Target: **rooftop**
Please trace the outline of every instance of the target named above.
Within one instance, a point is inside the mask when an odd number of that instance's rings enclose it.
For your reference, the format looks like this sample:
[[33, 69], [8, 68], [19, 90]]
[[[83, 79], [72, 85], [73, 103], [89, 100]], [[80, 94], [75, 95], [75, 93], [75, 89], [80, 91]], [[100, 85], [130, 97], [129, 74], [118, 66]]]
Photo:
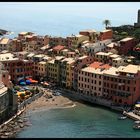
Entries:
[[113, 42], [109, 44], [108, 43], [107, 47], [112, 48], [113, 48], [116, 43]]
[[40, 61], [39, 64], [46, 64], [46, 62], [44, 61]]
[[116, 58], [120, 56], [121, 55], [113, 54], [108, 57], [115, 58]]
[[32, 57], [36, 54], [33, 53], [31, 53], [26, 56], [28, 57]]
[[67, 61], [68, 64], [70, 64], [74, 62], [75, 62], [74, 58], [66, 58], [62, 60], [62, 62]]
[[57, 46], [56, 46], [52, 49], [58, 51], [59, 51], [65, 48], [65, 46], [59, 45]]
[[116, 76], [120, 75], [116, 73], [118, 70], [119, 69], [115, 67], [111, 67], [111, 68], [105, 71], [104, 70], [104, 74], [115, 76]]
[[80, 57], [77, 59], [79, 60], [89, 57], [85, 55]]
[[2, 40], [1, 38], [0, 44], [9, 44], [7, 43], [11, 40], [7, 38], [3, 38]]
[[41, 47], [41, 50], [44, 50], [50, 48], [50, 46], [48, 45], [44, 45], [46, 46]]
[[138, 65], [134, 65], [130, 64], [126, 66], [120, 66], [119, 69], [120, 67], [119, 71], [122, 72], [136, 74], [139, 70], [140, 72], [140, 66]]
[[9, 60], [13, 59], [11, 60], [15, 59], [13, 57], [15, 56], [11, 53], [6, 53], [4, 54], [0, 54], [0, 61]]
[[44, 54], [40, 54], [33, 56], [36, 57], [40, 58], [44, 57]]
[[114, 54], [110, 52], [105, 53], [107, 52], [99, 52], [95, 54], [97, 55], [101, 55], [108, 56]]
[[96, 69], [109, 69], [111, 66], [108, 64], [104, 64], [100, 62], [94, 62], [88, 66]]
[[113, 30], [108, 29], [106, 30], [100, 31], [103, 32], [108, 32]]
[[118, 61], [124, 59], [120, 57], [116, 57], [118, 58], [114, 58], [113, 60]]
[[98, 69], [96, 69], [92, 67], [85, 67], [87, 68], [83, 68], [82, 71], [90, 73], [101, 74], [103, 74], [104, 70]]
[[23, 35], [25, 35], [29, 33], [27, 32], [21, 32], [18, 34]]
[[124, 42], [134, 39], [132, 37], [127, 37], [125, 38], [119, 41]]
[[79, 32], [84, 32], [95, 33], [97, 31], [93, 29], [85, 29], [87, 30], [83, 30]]

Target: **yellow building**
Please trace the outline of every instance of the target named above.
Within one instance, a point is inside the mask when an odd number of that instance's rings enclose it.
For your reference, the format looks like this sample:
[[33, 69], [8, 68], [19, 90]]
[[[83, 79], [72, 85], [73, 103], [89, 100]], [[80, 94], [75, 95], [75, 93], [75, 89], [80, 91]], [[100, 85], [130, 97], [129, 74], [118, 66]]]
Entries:
[[58, 83], [59, 81], [59, 68], [60, 70], [59, 65], [59, 60], [61, 60], [65, 57], [61, 56], [57, 56], [52, 60], [48, 61], [47, 67], [47, 71], [48, 71], [47, 77], [54, 82]]
[[59, 85], [64, 87], [71, 88], [72, 86], [72, 72], [71, 67], [74, 63], [75, 62], [74, 58], [64, 58], [62, 61], [61, 59], [59, 63], [60, 69], [59, 84]]
[[72, 67], [75, 61], [73, 58], [67, 58], [70, 60], [67, 61], [66, 74], [67, 74], [66, 77], [66, 87], [71, 88], [72, 86], [72, 71], [71, 67]]
[[38, 63], [38, 75], [42, 77], [45, 77], [47, 74], [47, 67], [46, 69], [47, 62], [43, 61], [42, 61]]
[[77, 48], [81, 42], [82, 43], [84, 41], [89, 41], [89, 37], [84, 35], [73, 35], [68, 37], [67, 36], [68, 43], [68, 47]]

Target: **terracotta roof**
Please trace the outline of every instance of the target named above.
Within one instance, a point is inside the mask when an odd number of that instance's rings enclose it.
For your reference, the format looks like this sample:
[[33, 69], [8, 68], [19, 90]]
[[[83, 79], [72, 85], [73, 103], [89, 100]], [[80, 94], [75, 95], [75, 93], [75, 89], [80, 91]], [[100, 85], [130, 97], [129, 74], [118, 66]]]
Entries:
[[65, 48], [65, 46], [57, 45], [59, 46], [55, 46], [53, 49], [53, 50], [58, 51], [59, 51]]
[[112, 67], [108, 64], [104, 64], [100, 62], [95, 62], [91, 64], [88, 66], [96, 69], [96, 68], [103, 69], [101, 68], [105, 69], [108, 69]]

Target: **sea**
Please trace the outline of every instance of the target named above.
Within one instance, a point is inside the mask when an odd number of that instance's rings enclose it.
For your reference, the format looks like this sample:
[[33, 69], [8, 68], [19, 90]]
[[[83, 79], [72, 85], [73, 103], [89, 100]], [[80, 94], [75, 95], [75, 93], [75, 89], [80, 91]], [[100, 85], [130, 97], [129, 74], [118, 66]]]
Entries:
[[[0, 5], [0, 29], [4, 29], [13, 33], [5, 36], [9, 38], [13, 38], [17, 36], [20, 32], [24, 31], [28, 31], [33, 32], [39, 35], [43, 35], [60, 36], [64, 37], [69, 36], [72, 34], [78, 34], [80, 30], [93, 29], [97, 31], [103, 31], [105, 27], [102, 22], [106, 19], [110, 20], [112, 26], [117, 26], [129, 24], [132, 25], [137, 21], [137, 12], [139, 8], [140, 3], [138, 2], [86, 2], [41, 2], [1, 2]], [[76, 106], [72, 108], [58, 109], [45, 110], [33, 112], [28, 115], [30, 122], [32, 125], [24, 128], [22, 131], [17, 134], [16, 138], [119, 138], [124, 137], [122, 138], [140, 137], [140, 132], [133, 129], [133, 125], [134, 121], [129, 119], [123, 120], [118, 120], [118, 113], [108, 109], [93, 105], [89, 105], [80, 103], [76, 103]]]
[[133, 127], [134, 121], [128, 118], [124, 120], [118, 120], [118, 115], [119, 117], [120, 113], [107, 109], [107, 108], [91, 104], [76, 103], [76, 107], [68, 108], [45, 110], [40, 111], [40, 110], [27, 113], [29, 120], [30, 126], [26, 127], [16, 135], [16, 138], [139, 138], [140, 134], [139, 130], [134, 130]]

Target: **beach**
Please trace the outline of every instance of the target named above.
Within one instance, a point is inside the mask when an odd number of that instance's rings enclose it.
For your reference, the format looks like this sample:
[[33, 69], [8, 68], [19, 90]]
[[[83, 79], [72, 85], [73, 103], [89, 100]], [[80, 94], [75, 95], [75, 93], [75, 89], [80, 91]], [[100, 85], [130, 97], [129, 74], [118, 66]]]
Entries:
[[37, 111], [41, 111], [42, 109], [44, 110], [45, 108], [45, 110], [57, 108], [64, 108], [73, 107], [75, 106], [75, 102], [68, 98], [60, 95], [58, 96], [56, 96], [52, 95], [52, 93], [48, 91], [44, 91], [46, 92], [39, 98], [32, 102], [26, 106], [26, 112]]

